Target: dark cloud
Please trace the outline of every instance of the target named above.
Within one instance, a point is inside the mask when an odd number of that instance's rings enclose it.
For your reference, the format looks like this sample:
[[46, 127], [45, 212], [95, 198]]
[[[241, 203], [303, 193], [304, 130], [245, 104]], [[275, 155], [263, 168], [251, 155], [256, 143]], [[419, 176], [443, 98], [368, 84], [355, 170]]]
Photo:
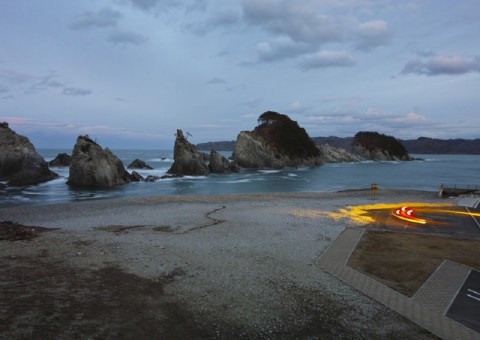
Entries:
[[34, 80], [35, 78], [34, 76], [10, 70], [0, 70], [0, 80], [9, 85], [17, 85], [25, 83]]
[[147, 39], [146, 37], [140, 34], [132, 32], [120, 31], [113, 31], [108, 35], [107, 40], [112, 43], [115, 44], [120, 44], [127, 45], [125, 44], [139, 45], [144, 43], [148, 40]]
[[92, 92], [92, 90], [80, 88], [70, 87], [67, 87], [63, 88], [62, 94], [68, 96], [83, 96], [90, 95]]
[[225, 84], [227, 83], [225, 79], [219, 78], [215, 78], [217, 77], [213, 78], [207, 81], [206, 84], [212, 84], [210, 85], [217, 84]]
[[348, 67], [357, 64], [352, 55], [347, 52], [343, 51], [320, 51], [318, 52], [307, 56], [301, 61], [300, 66], [303, 70], [308, 70], [318, 68], [341, 67]]
[[436, 55], [428, 59], [423, 59], [419, 58], [408, 61], [401, 72], [401, 74], [414, 74], [431, 76], [440, 75], [456, 75], [474, 72], [480, 72], [480, 55], [469, 59], [459, 55]]
[[173, 8], [185, 8], [186, 13], [198, 10], [205, 10], [207, 5], [207, 0], [194, 0], [190, 1], [180, 0], [128, 0], [133, 6], [139, 9], [147, 12], [150, 11], [162, 11], [167, 10]]
[[80, 30], [92, 28], [107, 28], [116, 27], [118, 23], [122, 16], [120, 12], [109, 9], [103, 9], [97, 12], [89, 11], [74, 17], [69, 27], [75, 30]]
[[9, 92], [10, 89], [7, 87], [1, 84], [0, 85], [0, 93], [4, 93]]
[[37, 81], [33, 82], [25, 91], [26, 94], [34, 93], [52, 88], [59, 88], [66, 87], [66, 83], [58, 79], [60, 77], [55, 74], [49, 74], [49, 75], [41, 77], [36, 78]]
[[178, 3], [178, 1], [172, 0], [168, 1], [154, 0], [130, 0], [130, 3], [134, 6], [142, 10], [147, 11], [148, 11], [156, 7], [161, 3], [167, 3], [173, 5]]

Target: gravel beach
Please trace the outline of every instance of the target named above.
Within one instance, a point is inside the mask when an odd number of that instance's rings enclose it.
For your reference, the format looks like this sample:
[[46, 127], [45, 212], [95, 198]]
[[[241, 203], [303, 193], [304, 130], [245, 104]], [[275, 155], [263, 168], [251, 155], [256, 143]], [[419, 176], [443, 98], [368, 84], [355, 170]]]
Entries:
[[423, 329], [323, 271], [316, 265], [316, 261], [334, 239], [346, 228], [359, 227], [360, 223], [344, 218], [334, 219], [329, 214], [347, 206], [410, 201], [425, 202], [438, 202], [434, 192], [379, 190], [377, 200], [371, 200], [367, 190], [330, 193], [312, 193], [249, 195], [173, 196], [96, 201], [57, 205], [31, 206], [0, 209], [0, 221], [11, 221], [25, 225], [57, 229], [37, 233], [39, 237], [20, 241], [0, 241], [0, 339], [30, 338], [262, 338], [427, 339], [435, 337]]

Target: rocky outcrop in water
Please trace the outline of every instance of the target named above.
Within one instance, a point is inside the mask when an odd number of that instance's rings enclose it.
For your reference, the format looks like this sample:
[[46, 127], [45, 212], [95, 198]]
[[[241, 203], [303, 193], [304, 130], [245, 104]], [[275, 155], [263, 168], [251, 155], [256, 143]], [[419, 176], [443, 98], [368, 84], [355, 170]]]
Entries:
[[71, 160], [71, 156], [66, 153], [59, 153], [53, 160], [49, 162], [49, 166], [52, 167], [69, 167], [70, 165]]
[[128, 183], [132, 179], [130, 174], [126, 171], [121, 160], [112, 153], [108, 148], [104, 149], [95, 142], [86, 136], [79, 136], [74, 147], [70, 167], [70, 175], [67, 183], [73, 186], [107, 188]]
[[211, 173], [227, 173], [238, 172], [239, 170], [238, 166], [234, 162], [229, 160], [214, 149], [212, 149], [210, 153], [209, 161], [209, 165], [208, 166]]
[[184, 136], [182, 130], [177, 130], [174, 148], [174, 162], [167, 173], [177, 176], [201, 176], [208, 175], [210, 172], [204, 160], [204, 155], [197, 150], [194, 145], [189, 142]]
[[358, 155], [351, 153], [344, 149], [331, 146], [327, 144], [317, 145], [321, 152], [322, 156], [322, 161], [325, 163], [332, 163], [353, 162], [358, 162], [366, 160]]
[[137, 169], [148, 170], [152, 170], [153, 168], [145, 163], [145, 162], [139, 159], [136, 159], [130, 163], [127, 168], [128, 169]]
[[7, 181], [9, 186], [22, 186], [36, 184], [48, 181], [59, 176], [50, 170], [46, 161], [36, 152], [35, 148], [28, 138], [17, 134], [9, 127], [8, 122], [0, 123], [0, 180]]
[[259, 125], [252, 131], [241, 131], [237, 137], [233, 153], [233, 159], [240, 167], [247, 168], [276, 168], [307, 166], [316, 166], [321, 165], [321, 155], [320, 151], [311, 140], [305, 130], [287, 116], [275, 112], [269, 111], [262, 114], [258, 120]]
[[391, 136], [389, 136], [375, 132], [358, 132], [354, 137], [352, 144], [352, 153], [369, 160], [382, 161], [395, 161], [400, 160], [405, 161], [412, 160], [406, 149], [398, 140]]

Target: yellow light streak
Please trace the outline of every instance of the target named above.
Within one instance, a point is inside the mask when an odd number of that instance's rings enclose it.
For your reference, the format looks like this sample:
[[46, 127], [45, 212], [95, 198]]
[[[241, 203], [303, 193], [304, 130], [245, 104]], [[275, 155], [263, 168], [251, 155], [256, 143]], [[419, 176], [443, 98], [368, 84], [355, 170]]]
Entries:
[[[451, 204], [445, 203], [406, 202], [397, 202], [393, 203], [379, 203], [366, 205], [350, 206], [346, 206], [345, 208], [341, 208], [337, 211], [333, 212], [317, 209], [295, 209], [290, 211], [291, 214], [297, 217], [316, 219], [323, 217], [328, 217], [338, 221], [343, 219], [349, 221], [362, 225], [375, 222], [375, 218], [370, 215], [372, 210], [393, 210], [403, 206], [406, 206], [418, 209], [422, 211], [430, 210], [434, 208], [451, 207]], [[452, 210], [443, 210], [446, 211], [450, 211], [455, 212]], [[437, 211], [444, 211], [442, 210], [434, 210]]]

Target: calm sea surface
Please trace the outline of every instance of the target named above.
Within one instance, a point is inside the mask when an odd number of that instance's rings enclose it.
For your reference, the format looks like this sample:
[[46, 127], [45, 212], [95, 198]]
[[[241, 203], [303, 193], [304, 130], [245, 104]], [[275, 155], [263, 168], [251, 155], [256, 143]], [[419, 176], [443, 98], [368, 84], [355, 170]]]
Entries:
[[[205, 177], [188, 177], [162, 180], [152, 183], [141, 182], [133, 183], [107, 190], [89, 190], [70, 188], [66, 183], [68, 176], [68, 168], [52, 168], [60, 175], [58, 179], [38, 185], [19, 188], [8, 188], [5, 194], [0, 192], [0, 207], [34, 204], [48, 204], [111, 198], [135, 197], [157, 195], [169, 195], [235, 193], [300, 192], [327, 192], [351, 189], [369, 188], [371, 183], [376, 183], [382, 188], [417, 189], [437, 192], [441, 184], [463, 186], [480, 185], [480, 155], [411, 155], [423, 159], [409, 162], [372, 162], [329, 164], [316, 168], [273, 170], [244, 170], [237, 174], [219, 175], [212, 175]], [[173, 163], [173, 150], [112, 150], [123, 162], [126, 167], [133, 159], [140, 158], [155, 169], [137, 171], [144, 177], [150, 175], [163, 176]], [[49, 162], [60, 152], [71, 153], [71, 150], [61, 150], [41, 149], [37, 151]], [[230, 152], [223, 155], [229, 156]]]

